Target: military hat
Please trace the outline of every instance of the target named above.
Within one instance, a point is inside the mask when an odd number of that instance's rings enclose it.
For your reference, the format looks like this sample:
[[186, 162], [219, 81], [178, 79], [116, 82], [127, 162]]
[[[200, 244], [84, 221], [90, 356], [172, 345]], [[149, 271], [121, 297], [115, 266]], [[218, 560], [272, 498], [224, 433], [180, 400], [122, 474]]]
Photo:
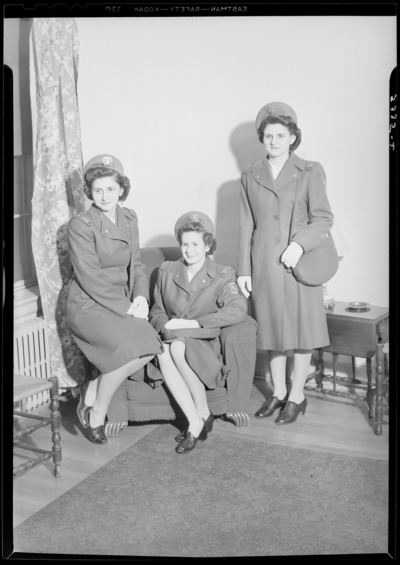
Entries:
[[96, 156], [89, 160], [87, 164], [85, 165], [83, 173], [85, 174], [87, 170], [96, 166], [104, 166], [109, 168], [117, 172], [124, 177], [124, 173], [122, 163], [115, 157], [109, 154], [101, 154]]
[[178, 231], [185, 225], [191, 222], [197, 222], [201, 224], [208, 233], [214, 234], [214, 227], [213, 223], [209, 217], [205, 214], [201, 212], [195, 211], [191, 211], [193, 212], [188, 212], [182, 215], [177, 221], [175, 225], [175, 236], [178, 241]]
[[297, 125], [297, 118], [296, 114], [293, 109], [288, 105], [284, 103], [280, 102], [272, 102], [265, 105], [259, 112], [256, 118], [255, 125], [257, 133], [262, 121], [269, 116], [290, 116]]

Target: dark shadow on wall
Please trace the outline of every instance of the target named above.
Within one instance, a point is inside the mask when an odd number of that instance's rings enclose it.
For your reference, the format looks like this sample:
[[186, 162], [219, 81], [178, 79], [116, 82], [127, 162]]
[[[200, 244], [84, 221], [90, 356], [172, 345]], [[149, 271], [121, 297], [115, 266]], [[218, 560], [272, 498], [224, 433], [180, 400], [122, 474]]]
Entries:
[[239, 239], [239, 208], [241, 183], [240, 172], [249, 164], [265, 159], [265, 149], [258, 139], [253, 122], [246, 122], [235, 129], [230, 137], [229, 145], [232, 152], [235, 157], [238, 170], [238, 178], [224, 182], [218, 190], [217, 196], [216, 219], [216, 229], [217, 249], [215, 253], [214, 258], [217, 263], [226, 264], [232, 266], [236, 271], [237, 265], [237, 255]]

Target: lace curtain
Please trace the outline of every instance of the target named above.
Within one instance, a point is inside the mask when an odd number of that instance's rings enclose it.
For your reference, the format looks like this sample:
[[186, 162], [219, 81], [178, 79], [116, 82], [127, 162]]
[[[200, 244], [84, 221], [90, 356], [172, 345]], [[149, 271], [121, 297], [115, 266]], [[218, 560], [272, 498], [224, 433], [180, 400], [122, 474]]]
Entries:
[[77, 98], [79, 40], [76, 22], [73, 18], [34, 18], [30, 38], [30, 82], [33, 128], [33, 142], [34, 190], [32, 202], [32, 245], [44, 317], [48, 326], [51, 374], [58, 377], [60, 388], [74, 387], [85, 380], [92, 367], [74, 342], [66, 318], [66, 300], [68, 284], [71, 276], [71, 266], [68, 249], [67, 226], [70, 218], [85, 209], [85, 199], [83, 191], [83, 174], [80, 129]]

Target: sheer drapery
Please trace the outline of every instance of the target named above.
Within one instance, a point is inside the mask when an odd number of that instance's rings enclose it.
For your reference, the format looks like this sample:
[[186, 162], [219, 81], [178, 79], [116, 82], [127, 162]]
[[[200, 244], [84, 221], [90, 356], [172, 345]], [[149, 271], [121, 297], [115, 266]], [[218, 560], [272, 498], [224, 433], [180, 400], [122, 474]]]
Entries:
[[74, 341], [66, 317], [66, 300], [68, 284], [71, 276], [71, 266], [68, 249], [67, 234], [67, 224], [71, 217], [84, 210], [83, 174], [80, 129], [77, 98], [77, 88], [79, 45], [77, 25], [73, 18], [34, 18], [30, 38], [30, 82], [33, 128], [34, 166], [34, 191], [32, 201], [32, 245], [44, 317], [48, 326], [51, 374], [58, 377], [60, 386], [64, 388], [73, 387], [85, 380], [92, 368]]

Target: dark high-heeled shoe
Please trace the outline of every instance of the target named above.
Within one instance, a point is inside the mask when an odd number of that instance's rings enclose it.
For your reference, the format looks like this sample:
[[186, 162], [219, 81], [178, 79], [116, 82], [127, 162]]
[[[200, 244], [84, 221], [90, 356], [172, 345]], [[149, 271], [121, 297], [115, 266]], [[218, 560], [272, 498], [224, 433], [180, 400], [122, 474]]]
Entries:
[[300, 412], [304, 415], [307, 405], [307, 399], [305, 398], [301, 403], [297, 404], [291, 401], [287, 401], [284, 408], [280, 413], [275, 421], [276, 424], [286, 424], [296, 421], [297, 417]]
[[204, 424], [202, 429], [198, 437], [195, 437], [189, 430], [186, 434], [182, 442], [175, 449], [177, 453], [186, 453], [194, 449], [198, 441], [206, 441], [208, 434], [206, 421], [203, 420]]
[[[207, 433], [211, 433], [213, 427], [214, 421], [214, 416], [210, 410], [210, 414], [208, 417], [206, 421]], [[183, 431], [175, 437], [175, 441], [180, 442], [185, 438], [187, 431], [188, 430], [184, 431]]]
[[281, 407], [285, 404], [288, 399], [288, 393], [281, 401], [275, 396], [270, 397], [255, 414], [255, 417], [260, 418], [268, 417], [272, 415], [275, 410]]
[[105, 434], [104, 425], [105, 424], [92, 428], [90, 425], [90, 413], [88, 413], [88, 434], [87, 436], [89, 440], [96, 444], [104, 444], [108, 442], [108, 440]]
[[89, 412], [92, 407], [85, 404], [85, 398], [88, 387], [90, 380], [80, 385], [80, 399], [76, 409], [79, 420], [83, 427], [87, 428], [89, 424], [88, 417]]

